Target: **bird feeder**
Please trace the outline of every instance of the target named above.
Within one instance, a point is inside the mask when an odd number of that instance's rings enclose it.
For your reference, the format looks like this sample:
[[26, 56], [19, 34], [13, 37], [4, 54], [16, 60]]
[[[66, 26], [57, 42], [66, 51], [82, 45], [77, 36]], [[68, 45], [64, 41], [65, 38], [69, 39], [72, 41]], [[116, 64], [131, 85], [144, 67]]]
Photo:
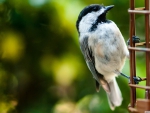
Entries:
[[[149, 16], [150, 12], [150, 4], [149, 6], [150, 1], [149, 0], [145, 0], [145, 7], [135, 8], [135, 0], [130, 0], [130, 7], [128, 11], [130, 16], [130, 40], [128, 50], [129, 48], [130, 56], [130, 81], [129, 85], [130, 89], [130, 103], [128, 107], [129, 112], [134, 113], [150, 113], [150, 31], [150, 20]], [[146, 73], [145, 78], [143, 78], [141, 79], [146, 81], [146, 86], [142, 86], [134, 83], [133, 77], [136, 77], [136, 57], [135, 53], [140, 51], [145, 53], [146, 64]], [[132, 38], [134, 37], [132, 36], [136, 36], [135, 23], [135, 14], [143, 14], [144, 17], [145, 15], [145, 41], [143, 42], [135, 43]], [[145, 98], [139, 99], [137, 99], [136, 94], [136, 89], [139, 88], [145, 91]], [[140, 47], [140, 46], [144, 46], [145, 47]]]

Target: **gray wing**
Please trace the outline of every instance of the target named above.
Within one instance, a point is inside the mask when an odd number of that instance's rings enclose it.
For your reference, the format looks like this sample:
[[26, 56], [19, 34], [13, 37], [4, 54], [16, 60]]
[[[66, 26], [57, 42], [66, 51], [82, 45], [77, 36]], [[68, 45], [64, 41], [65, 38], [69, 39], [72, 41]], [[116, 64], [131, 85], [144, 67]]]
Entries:
[[91, 48], [88, 46], [88, 37], [84, 37], [82, 41], [81, 43], [80, 41], [80, 46], [81, 50], [86, 62], [88, 67], [92, 74], [95, 79], [98, 80], [98, 77], [96, 73], [95, 65], [94, 56], [93, 56]]
[[110, 92], [110, 90], [109, 86], [107, 82], [104, 78], [102, 74], [98, 73], [95, 67], [95, 60], [91, 49], [88, 45], [88, 41], [89, 37], [87, 36], [88, 37], [84, 37], [82, 41], [80, 41], [80, 47], [83, 55], [85, 59], [87, 65], [93, 76], [96, 80], [96, 90], [99, 91], [99, 85], [100, 83], [106, 92]]

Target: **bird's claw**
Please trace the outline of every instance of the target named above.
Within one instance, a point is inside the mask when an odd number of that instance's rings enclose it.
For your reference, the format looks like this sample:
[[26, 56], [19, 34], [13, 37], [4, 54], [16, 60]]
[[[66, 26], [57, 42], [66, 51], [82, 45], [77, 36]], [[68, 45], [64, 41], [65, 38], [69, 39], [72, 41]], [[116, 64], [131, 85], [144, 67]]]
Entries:
[[[133, 43], [139, 43], [140, 42], [140, 38], [136, 36], [132, 36], [132, 39]], [[127, 43], [129, 46], [130, 42], [130, 39], [128, 39]]]
[[[138, 76], [139, 77], [135, 76], [133, 78], [135, 84], [139, 84], [139, 81], [140, 83], [143, 79], [142, 78]], [[120, 74], [129, 80], [128, 82], [130, 83], [130, 77], [122, 73], [120, 73]]]
[[142, 81], [141, 77], [137, 76], [139, 77], [133, 77], [135, 84], [140, 84], [138, 83]]

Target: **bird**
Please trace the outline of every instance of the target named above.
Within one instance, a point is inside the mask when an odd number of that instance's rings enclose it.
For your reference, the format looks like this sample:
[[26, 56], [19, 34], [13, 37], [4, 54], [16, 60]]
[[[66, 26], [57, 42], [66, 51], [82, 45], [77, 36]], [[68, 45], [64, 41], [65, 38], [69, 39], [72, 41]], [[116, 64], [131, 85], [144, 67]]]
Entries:
[[123, 36], [116, 24], [111, 20], [109, 20], [106, 18], [108, 11], [114, 7], [114, 5], [105, 6], [100, 4], [92, 4], [82, 8], [84, 9], [80, 12], [78, 18], [77, 16], [76, 27], [78, 32], [79, 38], [78, 37], [79, 41], [80, 48], [86, 62], [86, 63], [96, 82], [96, 90], [98, 93], [100, 89], [100, 85], [104, 89], [106, 93], [108, 98], [108, 102], [111, 110], [114, 110], [116, 106], [117, 107], [121, 105], [122, 103], [123, 98], [119, 87], [117, 83], [116, 78], [118, 75], [122, 74], [121, 72], [123, 68], [127, 57], [129, 57], [129, 52], [127, 47]]

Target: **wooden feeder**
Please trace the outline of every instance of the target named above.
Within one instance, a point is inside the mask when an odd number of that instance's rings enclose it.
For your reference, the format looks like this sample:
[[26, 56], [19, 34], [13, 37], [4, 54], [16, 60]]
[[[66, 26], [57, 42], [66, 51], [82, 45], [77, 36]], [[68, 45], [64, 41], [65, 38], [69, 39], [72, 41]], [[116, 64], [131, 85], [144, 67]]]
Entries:
[[[135, 0], [130, 0], [130, 9], [128, 10], [130, 17], [130, 43], [128, 48], [130, 52], [130, 81], [129, 85], [130, 89], [130, 105], [128, 106], [128, 110], [132, 113], [150, 113], [150, 42], [150, 31], [149, 33], [150, 27], [150, 17], [149, 19], [150, 9], [149, 0], [145, 0], [145, 7], [141, 8], [135, 8]], [[135, 52], [138, 51], [136, 52], [140, 51], [145, 52], [146, 66], [146, 73], [145, 78], [142, 78], [142, 80], [146, 80], [146, 86], [143, 86], [135, 84], [133, 78], [134, 77], [136, 76], [136, 63], [135, 58], [136, 60]], [[144, 14], [145, 18], [145, 42], [135, 43], [134, 42], [132, 39], [133, 36], [136, 36], [135, 31], [135, 14]], [[136, 96], [136, 88], [139, 88], [145, 90], [145, 98], [143, 99], [137, 99]], [[142, 47], [139, 46], [144, 46], [144, 48]]]

